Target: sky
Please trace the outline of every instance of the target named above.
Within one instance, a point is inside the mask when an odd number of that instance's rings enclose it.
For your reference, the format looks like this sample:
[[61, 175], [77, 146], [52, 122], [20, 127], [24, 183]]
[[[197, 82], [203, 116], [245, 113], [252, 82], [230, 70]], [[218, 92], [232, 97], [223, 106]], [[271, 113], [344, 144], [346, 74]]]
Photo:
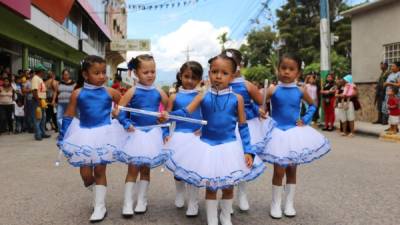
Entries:
[[[287, 2], [284, 0], [198, 0], [196, 4], [194, 0], [126, 0], [127, 5], [153, 3], [159, 4], [162, 3], [193, 2], [185, 6], [153, 10], [137, 11], [128, 8], [128, 39], [149, 39], [151, 43], [151, 48], [150, 52], [155, 58], [157, 69], [157, 85], [168, 85], [175, 82], [175, 76], [180, 67], [186, 60], [188, 52], [191, 60], [199, 61], [207, 72], [207, 60], [211, 57], [216, 55], [221, 51], [221, 46], [218, 41], [217, 37], [224, 32], [228, 32], [229, 41], [225, 47], [239, 48], [241, 44], [245, 42], [246, 33], [253, 29], [259, 28], [268, 25], [272, 25], [276, 20], [275, 11]], [[129, 51], [127, 54], [127, 61], [133, 57], [144, 52], [139, 52]], [[265, 2], [269, 2], [268, 9], [263, 12], [260, 17], [256, 17], [262, 9]], [[363, 0], [347, 0], [348, 4], [353, 5], [365, 1]], [[256, 18], [258, 23], [249, 22]]]

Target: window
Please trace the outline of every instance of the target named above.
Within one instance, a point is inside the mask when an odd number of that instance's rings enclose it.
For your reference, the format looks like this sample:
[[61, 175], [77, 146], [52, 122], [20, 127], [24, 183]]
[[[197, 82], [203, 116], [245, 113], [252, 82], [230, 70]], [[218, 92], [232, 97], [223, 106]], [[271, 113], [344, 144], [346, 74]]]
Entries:
[[395, 62], [400, 61], [400, 42], [396, 43], [384, 45], [385, 51], [385, 61], [388, 62], [389, 65]]

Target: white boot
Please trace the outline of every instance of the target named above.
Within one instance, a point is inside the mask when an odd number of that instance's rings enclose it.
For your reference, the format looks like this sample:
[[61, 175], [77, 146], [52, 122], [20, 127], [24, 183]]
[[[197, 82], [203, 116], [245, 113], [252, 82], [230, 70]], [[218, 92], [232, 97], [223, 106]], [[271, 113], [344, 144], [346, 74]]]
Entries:
[[218, 225], [218, 200], [206, 200], [206, 206], [207, 220], [207, 224], [210, 225]]
[[197, 216], [198, 214], [198, 188], [192, 185], [188, 185], [187, 187], [188, 191], [188, 204], [186, 214], [186, 216], [191, 217]]
[[247, 198], [246, 189], [246, 182], [242, 182], [238, 184], [238, 189], [237, 191], [239, 204], [239, 208], [243, 211], [248, 211], [250, 206]]
[[292, 217], [296, 216], [296, 212], [294, 208], [294, 203], [295, 189], [296, 185], [294, 184], [286, 184], [285, 187], [286, 200], [284, 214], [288, 217]]
[[270, 216], [275, 219], [279, 219], [282, 217], [282, 213], [281, 204], [283, 187], [281, 186], [272, 185], [272, 199], [270, 212]]
[[232, 225], [231, 218], [231, 212], [232, 204], [233, 200], [231, 199], [224, 199], [220, 201], [221, 211], [220, 215], [220, 219], [221, 225]]
[[178, 208], [180, 208], [184, 207], [184, 203], [185, 189], [185, 183], [181, 181], [175, 180], [176, 190], [175, 206]]
[[139, 182], [138, 197], [137, 204], [135, 209], [135, 213], [145, 213], [147, 210], [147, 194], [149, 183], [149, 181], [144, 180], [140, 180]]
[[125, 217], [129, 217], [133, 216], [134, 213], [133, 208], [133, 195], [135, 182], [127, 182], [125, 183], [124, 200], [122, 212], [122, 215]]
[[94, 195], [95, 203], [94, 210], [90, 218], [90, 221], [93, 222], [98, 222], [103, 220], [106, 215], [107, 211], [106, 210], [105, 204], [106, 190], [106, 186], [102, 185], [96, 185], [94, 189]]

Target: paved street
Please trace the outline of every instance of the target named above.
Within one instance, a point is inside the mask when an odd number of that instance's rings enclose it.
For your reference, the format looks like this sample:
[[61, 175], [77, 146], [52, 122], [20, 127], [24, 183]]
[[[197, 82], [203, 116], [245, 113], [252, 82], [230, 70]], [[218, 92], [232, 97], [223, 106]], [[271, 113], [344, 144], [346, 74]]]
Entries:
[[[264, 175], [249, 186], [249, 196], [252, 210], [247, 213], [240, 213], [237, 208], [232, 223], [249, 225], [262, 224], [324, 224], [329, 225], [342, 224], [400, 224], [400, 144], [381, 142], [374, 138], [365, 137], [343, 138], [334, 133], [326, 133], [332, 142], [333, 150], [324, 158], [312, 164], [301, 167], [299, 171], [296, 204], [298, 216], [292, 219], [272, 220], [268, 215], [271, 192], [270, 183], [272, 170], [270, 165]], [[40, 142], [33, 141], [32, 135], [0, 135], [0, 152], [2, 159], [0, 166], [0, 225], [25, 224], [87, 224], [91, 211], [90, 207], [91, 195], [82, 185], [77, 169], [70, 167], [64, 160], [59, 168], [53, 165], [58, 154], [55, 145], [55, 134], [51, 139]], [[168, 171], [162, 172], [160, 168], [153, 170], [150, 188], [148, 213], [144, 215], [136, 215], [130, 220], [123, 219], [120, 215], [123, 195], [123, 185], [126, 167], [119, 163], [108, 167], [108, 190], [107, 201], [108, 217], [100, 224], [133, 224], [137, 225], [152, 224], [168, 225], [177, 224], [206, 224], [204, 201], [201, 201], [200, 217], [192, 219], [185, 218], [183, 210], [177, 210], [174, 205], [174, 185], [172, 177]]]

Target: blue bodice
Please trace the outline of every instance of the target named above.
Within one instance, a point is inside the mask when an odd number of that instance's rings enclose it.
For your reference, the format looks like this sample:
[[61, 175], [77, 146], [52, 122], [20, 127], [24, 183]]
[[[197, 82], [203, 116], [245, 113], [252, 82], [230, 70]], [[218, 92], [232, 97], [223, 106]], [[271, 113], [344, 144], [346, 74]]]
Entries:
[[246, 116], [246, 120], [250, 120], [259, 116], [258, 107], [254, 101], [252, 99], [248, 91], [246, 86], [245, 79], [241, 77], [237, 77], [239, 78], [235, 78], [231, 83], [230, 86], [235, 93], [239, 94], [243, 97], [245, 110]]
[[236, 136], [235, 131], [237, 122], [238, 112], [238, 101], [236, 96], [231, 90], [227, 89], [228, 90], [220, 91], [218, 94], [212, 91], [208, 91], [203, 98], [201, 105], [201, 109], [202, 115], [204, 120], [208, 121], [207, 125], [203, 126], [202, 129], [201, 139], [211, 145], [216, 145], [230, 142], [236, 140]]
[[271, 98], [272, 109], [271, 112], [271, 116], [277, 123], [277, 127], [282, 130], [287, 130], [296, 126], [296, 122], [300, 117], [301, 101], [303, 97], [303, 94], [299, 88], [295, 85], [284, 85], [278, 84], [276, 89]]
[[87, 84], [81, 89], [77, 99], [77, 105], [79, 113], [80, 119], [80, 126], [84, 128], [90, 128], [99, 127], [104, 125], [111, 124], [112, 99], [105, 87], [98, 87]]
[[[174, 104], [172, 111], [173, 111], [185, 108], [191, 103], [196, 96], [197, 96], [198, 92], [194, 90], [186, 90], [180, 89], [176, 96]], [[178, 132], [183, 132], [185, 133], [194, 132], [200, 129], [201, 125], [190, 123], [178, 121], [176, 123], [176, 127], [175, 131]], [[200, 107], [194, 111], [194, 112], [190, 114], [190, 117], [196, 119], [202, 119]]]
[[[162, 99], [160, 94], [158, 90], [153, 86], [145, 86], [138, 84], [135, 91], [134, 95], [131, 99], [127, 106], [128, 107], [157, 112], [159, 111], [159, 107]], [[153, 125], [157, 124], [157, 117], [150, 116], [139, 114], [134, 113], [130, 113], [129, 118], [133, 122], [133, 126], [146, 126]]]

